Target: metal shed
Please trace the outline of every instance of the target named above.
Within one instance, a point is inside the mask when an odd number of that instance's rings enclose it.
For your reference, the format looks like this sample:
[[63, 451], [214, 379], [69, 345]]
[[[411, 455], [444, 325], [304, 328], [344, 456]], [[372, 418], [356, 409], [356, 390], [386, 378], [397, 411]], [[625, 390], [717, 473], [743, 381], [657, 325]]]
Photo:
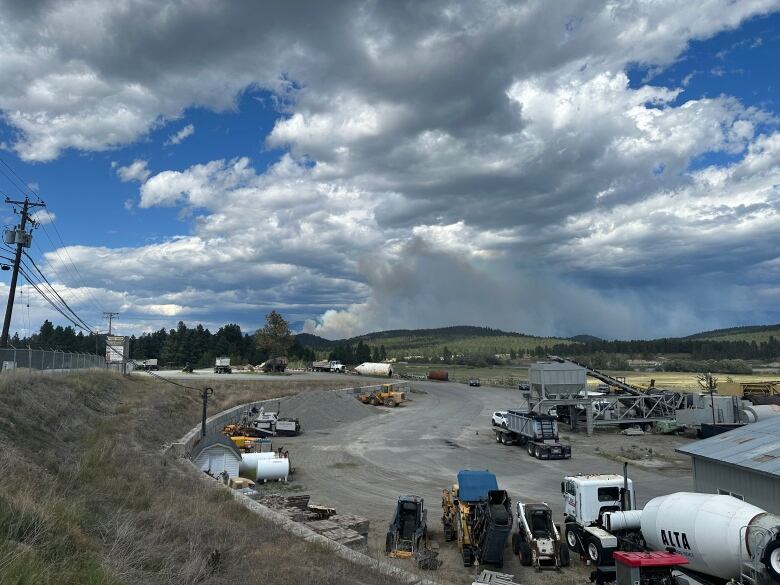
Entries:
[[194, 448], [191, 455], [192, 461], [203, 471], [216, 476], [226, 471], [230, 477], [237, 477], [239, 473], [239, 466], [242, 459], [241, 452], [234, 442], [228, 437], [222, 434], [214, 434], [205, 436]]
[[773, 417], [678, 448], [677, 452], [690, 455], [692, 459], [695, 492], [710, 493], [731, 495], [776, 514], [780, 514], [780, 423]]

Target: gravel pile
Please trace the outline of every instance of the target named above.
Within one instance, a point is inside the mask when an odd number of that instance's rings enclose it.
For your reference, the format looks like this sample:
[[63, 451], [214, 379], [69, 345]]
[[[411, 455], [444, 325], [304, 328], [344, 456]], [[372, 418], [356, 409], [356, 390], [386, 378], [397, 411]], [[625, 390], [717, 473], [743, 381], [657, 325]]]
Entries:
[[360, 420], [377, 413], [373, 407], [365, 405], [358, 401], [351, 392], [342, 390], [317, 390], [303, 393], [280, 400], [280, 416], [298, 418], [300, 422], [303, 433], [314, 430], [325, 430]]

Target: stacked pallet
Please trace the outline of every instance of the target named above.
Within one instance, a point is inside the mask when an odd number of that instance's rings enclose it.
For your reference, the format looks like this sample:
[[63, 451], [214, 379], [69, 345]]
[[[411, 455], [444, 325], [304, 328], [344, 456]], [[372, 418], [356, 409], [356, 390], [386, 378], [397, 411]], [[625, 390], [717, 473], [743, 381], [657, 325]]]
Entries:
[[337, 514], [330, 517], [329, 520], [336, 523], [341, 527], [350, 529], [364, 536], [368, 534], [370, 522], [367, 518], [349, 514]]

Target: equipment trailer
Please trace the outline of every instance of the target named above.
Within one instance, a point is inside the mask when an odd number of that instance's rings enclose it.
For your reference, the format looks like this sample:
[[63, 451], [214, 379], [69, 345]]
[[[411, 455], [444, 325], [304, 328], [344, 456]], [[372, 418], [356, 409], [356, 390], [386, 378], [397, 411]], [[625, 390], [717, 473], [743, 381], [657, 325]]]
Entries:
[[571, 455], [571, 446], [560, 443], [557, 420], [555, 416], [517, 410], [508, 410], [506, 416], [506, 428], [494, 428], [496, 442], [506, 445], [517, 444], [525, 446], [528, 454], [539, 459], [569, 459]]

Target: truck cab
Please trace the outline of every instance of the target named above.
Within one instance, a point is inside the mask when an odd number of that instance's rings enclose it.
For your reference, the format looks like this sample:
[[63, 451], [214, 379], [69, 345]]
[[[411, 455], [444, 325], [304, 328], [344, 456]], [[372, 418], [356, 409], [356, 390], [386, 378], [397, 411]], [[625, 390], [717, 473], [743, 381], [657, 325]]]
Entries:
[[609, 512], [636, 509], [635, 498], [632, 481], [616, 474], [592, 474], [565, 477], [561, 484], [564, 512], [566, 542], [571, 550], [579, 554], [584, 554], [588, 559], [597, 564], [603, 564], [611, 561], [611, 553], [618, 548], [617, 537], [604, 530], [603, 517], [604, 513]]

